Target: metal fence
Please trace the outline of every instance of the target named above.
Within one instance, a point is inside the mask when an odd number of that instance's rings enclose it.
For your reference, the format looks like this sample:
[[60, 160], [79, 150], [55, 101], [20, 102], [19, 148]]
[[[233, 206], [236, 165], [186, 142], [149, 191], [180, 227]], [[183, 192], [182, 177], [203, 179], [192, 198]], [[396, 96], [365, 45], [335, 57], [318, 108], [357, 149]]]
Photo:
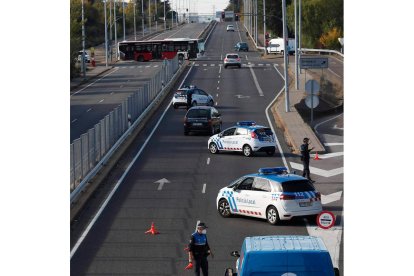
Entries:
[[98, 123], [86, 133], [83, 134], [70, 145], [70, 190], [71, 192], [80, 184], [82, 180], [99, 162], [117, 141], [126, 131], [131, 124], [138, 118], [154, 99], [164, 86], [172, 77], [179, 67], [179, 62], [177, 57], [171, 60], [164, 60], [161, 70], [146, 84], [142, 87], [138, 88], [136, 92], [132, 94], [116, 108], [107, 115]]

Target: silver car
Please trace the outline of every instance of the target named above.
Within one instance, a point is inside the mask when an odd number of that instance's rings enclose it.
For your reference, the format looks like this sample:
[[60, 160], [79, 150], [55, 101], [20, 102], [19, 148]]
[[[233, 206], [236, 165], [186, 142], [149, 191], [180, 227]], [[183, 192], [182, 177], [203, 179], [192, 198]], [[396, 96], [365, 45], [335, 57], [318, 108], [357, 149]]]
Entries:
[[227, 66], [239, 66], [237, 67], [241, 68], [241, 59], [238, 54], [234, 53], [229, 53], [228, 55], [227, 53], [224, 59], [224, 68], [227, 68]]
[[233, 25], [227, 25], [227, 29], [226, 30], [227, 32], [230, 31], [234, 32], [235, 30]]

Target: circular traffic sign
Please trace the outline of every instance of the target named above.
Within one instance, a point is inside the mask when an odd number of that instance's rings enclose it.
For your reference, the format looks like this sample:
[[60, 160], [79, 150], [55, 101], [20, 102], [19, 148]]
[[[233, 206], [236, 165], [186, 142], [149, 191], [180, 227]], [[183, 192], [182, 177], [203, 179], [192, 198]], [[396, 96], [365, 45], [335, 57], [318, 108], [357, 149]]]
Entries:
[[[318, 96], [315, 95], [311, 96], [312, 95], [308, 95], [305, 100], [305, 103], [307, 107], [312, 108], [316, 108], [319, 104], [319, 100]], [[313, 97], [313, 100], [312, 98]]]
[[335, 217], [333, 213], [329, 211], [323, 211], [318, 215], [317, 220], [317, 222], [318, 226], [324, 229], [328, 229], [332, 227], [335, 223]]
[[315, 80], [308, 80], [305, 85], [305, 90], [307, 93], [308, 94], [315, 94], [319, 92], [320, 88], [320, 87], [319, 83]]

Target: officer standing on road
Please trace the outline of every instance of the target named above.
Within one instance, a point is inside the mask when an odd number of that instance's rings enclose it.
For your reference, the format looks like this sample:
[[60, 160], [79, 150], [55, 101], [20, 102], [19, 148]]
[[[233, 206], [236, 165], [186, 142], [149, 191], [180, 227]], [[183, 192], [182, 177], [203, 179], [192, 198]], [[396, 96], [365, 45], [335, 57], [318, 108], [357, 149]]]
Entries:
[[310, 151], [311, 151], [315, 148], [313, 147], [309, 149], [308, 147], [309, 145], [309, 138], [305, 138], [303, 139], [303, 143], [300, 147], [301, 155], [301, 159], [303, 163], [303, 172], [302, 176], [305, 177], [306, 177], [312, 182], [314, 182], [310, 177], [309, 160], [310, 162]]
[[192, 97], [193, 91], [194, 90], [191, 89], [187, 90], [187, 110], [191, 108], [192, 102]]
[[204, 276], [208, 276], [208, 265], [207, 256], [211, 254], [213, 258], [213, 254], [211, 251], [207, 241], [206, 230], [207, 226], [203, 222], [199, 222], [197, 226], [197, 230], [191, 236], [189, 247], [189, 263], [195, 262], [195, 275], [200, 276], [200, 267]]

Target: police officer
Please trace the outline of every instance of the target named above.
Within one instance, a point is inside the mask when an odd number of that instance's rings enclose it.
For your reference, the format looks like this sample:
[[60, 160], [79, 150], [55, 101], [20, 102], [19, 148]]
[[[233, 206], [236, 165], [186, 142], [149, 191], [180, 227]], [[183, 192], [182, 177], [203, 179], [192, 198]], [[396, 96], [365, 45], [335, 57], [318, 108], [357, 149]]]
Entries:
[[191, 89], [190, 88], [187, 92], [187, 111], [190, 107], [191, 109], [192, 102], [192, 98], [193, 90]]
[[204, 222], [199, 222], [197, 226], [197, 230], [191, 235], [189, 246], [189, 262], [191, 263], [195, 260], [195, 275], [200, 276], [200, 267], [204, 276], [208, 276], [208, 265], [207, 256], [211, 254], [213, 258], [213, 255], [208, 244], [206, 233], [206, 229], [207, 227]]
[[310, 162], [310, 151], [311, 151], [315, 148], [313, 147], [309, 149], [309, 138], [304, 137], [306, 138], [303, 139], [303, 143], [300, 147], [301, 155], [301, 159], [303, 163], [303, 177], [307, 177], [311, 182], [314, 182], [310, 177], [309, 160]]

